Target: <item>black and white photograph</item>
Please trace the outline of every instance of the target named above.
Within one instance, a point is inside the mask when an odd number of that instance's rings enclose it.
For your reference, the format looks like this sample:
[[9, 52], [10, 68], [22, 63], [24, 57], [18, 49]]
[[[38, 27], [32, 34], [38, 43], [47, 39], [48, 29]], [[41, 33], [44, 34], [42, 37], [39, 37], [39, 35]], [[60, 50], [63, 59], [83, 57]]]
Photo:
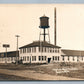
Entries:
[[49, 81], [56, 80], [54, 81], [68, 80], [70, 81], [75, 80], [84, 80], [84, 4], [0, 4], [0, 81], [41, 81], [46, 80], [44, 81]]

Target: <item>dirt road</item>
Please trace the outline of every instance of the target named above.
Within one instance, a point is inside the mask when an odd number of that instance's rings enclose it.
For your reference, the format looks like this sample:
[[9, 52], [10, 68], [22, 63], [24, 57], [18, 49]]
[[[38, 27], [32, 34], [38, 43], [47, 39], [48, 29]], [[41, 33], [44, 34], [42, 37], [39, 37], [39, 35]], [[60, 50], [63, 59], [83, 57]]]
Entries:
[[19, 70], [21, 71], [17, 70], [10, 70], [4, 69], [0, 69], [0, 73], [4, 74], [17, 76], [24, 77], [27, 79], [28, 78], [38, 80], [84, 80], [82, 79], [72, 78], [68, 77], [60, 76], [51, 75], [42, 73], [39, 72], [39, 73], [35, 71], [31, 70]]

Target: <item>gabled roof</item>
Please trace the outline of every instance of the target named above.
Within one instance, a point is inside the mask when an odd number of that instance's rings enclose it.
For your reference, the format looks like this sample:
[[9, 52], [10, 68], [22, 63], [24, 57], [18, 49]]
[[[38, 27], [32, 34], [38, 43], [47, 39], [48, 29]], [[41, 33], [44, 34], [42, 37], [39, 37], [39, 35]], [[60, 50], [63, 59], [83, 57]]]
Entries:
[[41, 41], [34, 41], [34, 42], [24, 46], [20, 47], [19, 49], [23, 48], [34, 47], [38, 47], [42, 46], [43, 47], [48, 47], [57, 48], [61, 48], [62, 47], [56, 46], [45, 41], [39, 42]]
[[61, 54], [61, 55], [72, 56], [84, 56], [84, 51], [76, 50], [72, 50], [62, 49]]

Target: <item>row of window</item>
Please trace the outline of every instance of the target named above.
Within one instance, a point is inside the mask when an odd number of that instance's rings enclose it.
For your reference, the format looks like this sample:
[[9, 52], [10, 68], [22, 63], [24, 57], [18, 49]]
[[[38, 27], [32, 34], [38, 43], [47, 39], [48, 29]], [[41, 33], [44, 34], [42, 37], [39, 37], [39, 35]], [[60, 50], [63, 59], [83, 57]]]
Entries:
[[6, 58], [0, 58], [0, 61], [6, 61], [4, 60], [11, 61], [15, 61], [16, 59], [16, 57], [8, 57]]
[[36, 52], [36, 47], [31, 47], [33, 48], [26, 48], [20, 49], [20, 53], [27, 53], [32, 52]]
[[59, 56], [53, 56], [53, 60], [59, 61]]
[[[36, 61], [36, 56], [30, 56], [32, 57], [26, 56], [24, 56], [20, 58], [24, 61], [28, 61], [33, 60], [31, 61]], [[40, 62], [41, 60], [44, 61], [46, 60], [46, 56], [39, 56], [38, 59]]]
[[24, 61], [28, 61], [33, 60], [31, 61], [36, 61], [36, 56], [32, 56], [32, 58], [28, 56], [24, 56], [20, 58]]
[[40, 48], [39, 46], [39, 52], [44, 52], [55, 53], [59, 53], [59, 49], [53, 48], [48, 48], [44, 47]]
[[[73, 55], [72, 60], [75, 61], [78, 60], [77, 61], [81, 61], [79, 60], [83, 61], [84, 60], [83, 56], [79, 57], [78, 55], [76, 60], [75, 60], [75, 57]], [[65, 60], [65, 56], [62, 56], [62, 60], [64, 61]], [[69, 61], [70, 61], [70, 57], [72, 56], [68, 56], [67, 59]]]
[[42, 61], [40, 60], [45, 61], [46, 61], [46, 56], [39, 56], [39, 61]]
[[[37, 51], [42, 52], [46, 52], [55, 53], [59, 53], [59, 49], [55, 48], [42, 47], [37, 48], [40, 49]], [[36, 47], [31, 47], [33, 48], [26, 48], [20, 49], [20, 53], [25, 53], [36, 52]]]

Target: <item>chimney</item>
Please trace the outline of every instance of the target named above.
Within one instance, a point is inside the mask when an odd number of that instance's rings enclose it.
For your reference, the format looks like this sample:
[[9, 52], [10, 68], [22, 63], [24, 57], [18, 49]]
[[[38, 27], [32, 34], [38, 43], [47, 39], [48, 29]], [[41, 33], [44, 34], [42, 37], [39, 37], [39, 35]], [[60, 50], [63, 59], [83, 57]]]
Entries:
[[56, 8], [54, 8], [54, 45], [56, 45]]

